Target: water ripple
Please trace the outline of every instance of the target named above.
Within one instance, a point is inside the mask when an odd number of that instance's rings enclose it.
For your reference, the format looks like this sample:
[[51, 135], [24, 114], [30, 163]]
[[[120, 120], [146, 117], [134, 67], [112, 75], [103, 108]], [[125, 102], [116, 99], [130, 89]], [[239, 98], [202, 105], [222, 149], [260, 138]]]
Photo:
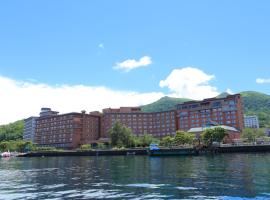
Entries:
[[65, 199], [69, 200], [84, 199], [132, 199], [136, 200], [149, 199], [160, 199], [213, 200], [261, 200], [270, 199], [270, 154], [229, 154], [227, 155], [216, 156], [210, 157], [206, 156], [196, 157], [174, 157], [150, 158], [145, 156], [131, 157], [122, 156], [112, 157], [100, 157], [96, 158], [88, 157], [66, 157], [44, 158], [40, 159], [36, 158], [13, 158], [9, 160], [0, 160], [0, 199], [7, 200], [40, 200], [47, 199], [52, 200]]

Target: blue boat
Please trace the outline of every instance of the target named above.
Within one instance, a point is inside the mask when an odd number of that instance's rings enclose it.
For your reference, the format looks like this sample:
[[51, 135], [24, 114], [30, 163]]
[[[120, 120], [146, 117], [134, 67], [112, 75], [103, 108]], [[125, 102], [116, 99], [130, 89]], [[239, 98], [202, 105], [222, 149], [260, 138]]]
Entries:
[[170, 156], [187, 155], [198, 155], [198, 152], [193, 148], [159, 148], [157, 144], [150, 144], [149, 148], [148, 153], [150, 156]]

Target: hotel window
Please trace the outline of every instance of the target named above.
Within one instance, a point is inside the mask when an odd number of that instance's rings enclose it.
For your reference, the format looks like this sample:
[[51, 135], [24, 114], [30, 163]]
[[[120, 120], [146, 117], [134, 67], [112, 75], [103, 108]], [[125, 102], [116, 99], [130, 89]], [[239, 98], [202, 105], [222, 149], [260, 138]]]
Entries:
[[229, 105], [235, 105], [235, 101], [234, 100], [230, 100], [229, 103]]

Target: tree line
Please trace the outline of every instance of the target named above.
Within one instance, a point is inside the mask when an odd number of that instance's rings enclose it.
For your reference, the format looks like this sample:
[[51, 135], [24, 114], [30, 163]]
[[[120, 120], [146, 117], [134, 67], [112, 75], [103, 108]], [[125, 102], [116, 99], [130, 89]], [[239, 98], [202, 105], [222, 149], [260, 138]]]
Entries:
[[[156, 138], [151, 135], [147, 133], [137, 136], [133, 133], [131, 129], [123, 125], [117, 121], [109, 131], [110, 136], [111, 140], [110, 144], [107, 146], [102, 143], [97, 144], [95, 148], [97, 149], [112, 148], [122, 148], [145, 147], [149, 147], [150, 143], [155, 143], [161, 146], [168, 147], [188, 145], [193, 145], [202, 144], [207, 146], [211, 146], [215, 142], [222, 142], [228, 135], [227, 131], [221, 127], [217, 127], [213, 129], [207, 129], [201, 134], [199, 139], [193, 134], [187, 132], [181, 131], [177, 131], [175, 135], [170, 136], [166, 136], [162, 138]], [[31, 151], [53, 151], [57, 148], [49, 147], [38, 147], [33, 143], [29, 141], [22, 141], [22, 135], [21, 130], [23, 125], [23, 121], [19, 121], [14, 124], [13, 122], [12, 126], [0, 126], [0, 151], [16, 151], [20, 152]], [[259, 138], [264, 138], [266, 137], [262, 129], [255, 129], [245, 128], [242, 132], [241, 136], [245, 141], [250, 142], [255, 142]], [[81, 146], [81, 150], [88, 150], [92, 148], [91, 144], [85, 144]]]
[[[110, 130], [111, 146], [114, 147], [120, 148], [143, 147], [148, 147], [152, 143], [156, 143], [162, 146], [169, 147], [175, 146], [190, 145], [194, 145], [194, 143], [198, 142], [194, 134], [182, 131], [177, 131], [174, 136], [166, 136], [162, 138], [156, 138], [151, 135], [146, 133], [140, 136], [134, 135], [131, 129], [123, 125], [119, 122], [116, 122]], [[208, 146], [215, 142], [221, 142], [228, 134], [226, 130], [220, 127], [217, 127], [213, 129], [207, 129], [202, 133], [201, 138], [202, 142]]]
[[[152, 143], [156, 143], [162, 146], [167, 147], [189, 145], [198, 145], [211, 146], [215, 142], [220, 143], [226, 140], [229, 136], [228, 132], [224, 128], [220, 127], [210, 128], [204, 130], [197, 138], [194, 134], [182, 131], [177, 131], [175, 135], [170, 136], [166, 136], [162, 138], [156, 138], [151, 135], [146, 133], [142, 135], [138, 136], [134, 135], [131, 129], [123, 125], [119, 122], [116, 122], [110, 130], [111, 144], [112, 147], [122, 148], [139, 147], [148, 147]], [[241, 134], [242, 140], [246, 142], [254, 142], [259, 139], [270, 139], [270, 138], [265, 135], [263, 129], [258, 129], [244, 128]]]

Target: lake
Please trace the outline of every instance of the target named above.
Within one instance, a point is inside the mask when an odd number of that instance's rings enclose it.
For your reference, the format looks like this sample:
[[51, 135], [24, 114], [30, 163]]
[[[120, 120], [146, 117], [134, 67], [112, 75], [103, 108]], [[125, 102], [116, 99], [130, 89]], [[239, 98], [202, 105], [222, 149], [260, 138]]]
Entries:
[[230, 199], [234, 200], [245, 199], [270, 199], [270, 154], [266, 153], [254, 154], [224, 154], [212, 156], [162, 157], [134, 156], [111, 156], [89, 157], [54, 157], [32, 158], [4, 158], [0, 159], [0, 199], [73, 199], [174, 199], [222, 199], [226, 200]]

